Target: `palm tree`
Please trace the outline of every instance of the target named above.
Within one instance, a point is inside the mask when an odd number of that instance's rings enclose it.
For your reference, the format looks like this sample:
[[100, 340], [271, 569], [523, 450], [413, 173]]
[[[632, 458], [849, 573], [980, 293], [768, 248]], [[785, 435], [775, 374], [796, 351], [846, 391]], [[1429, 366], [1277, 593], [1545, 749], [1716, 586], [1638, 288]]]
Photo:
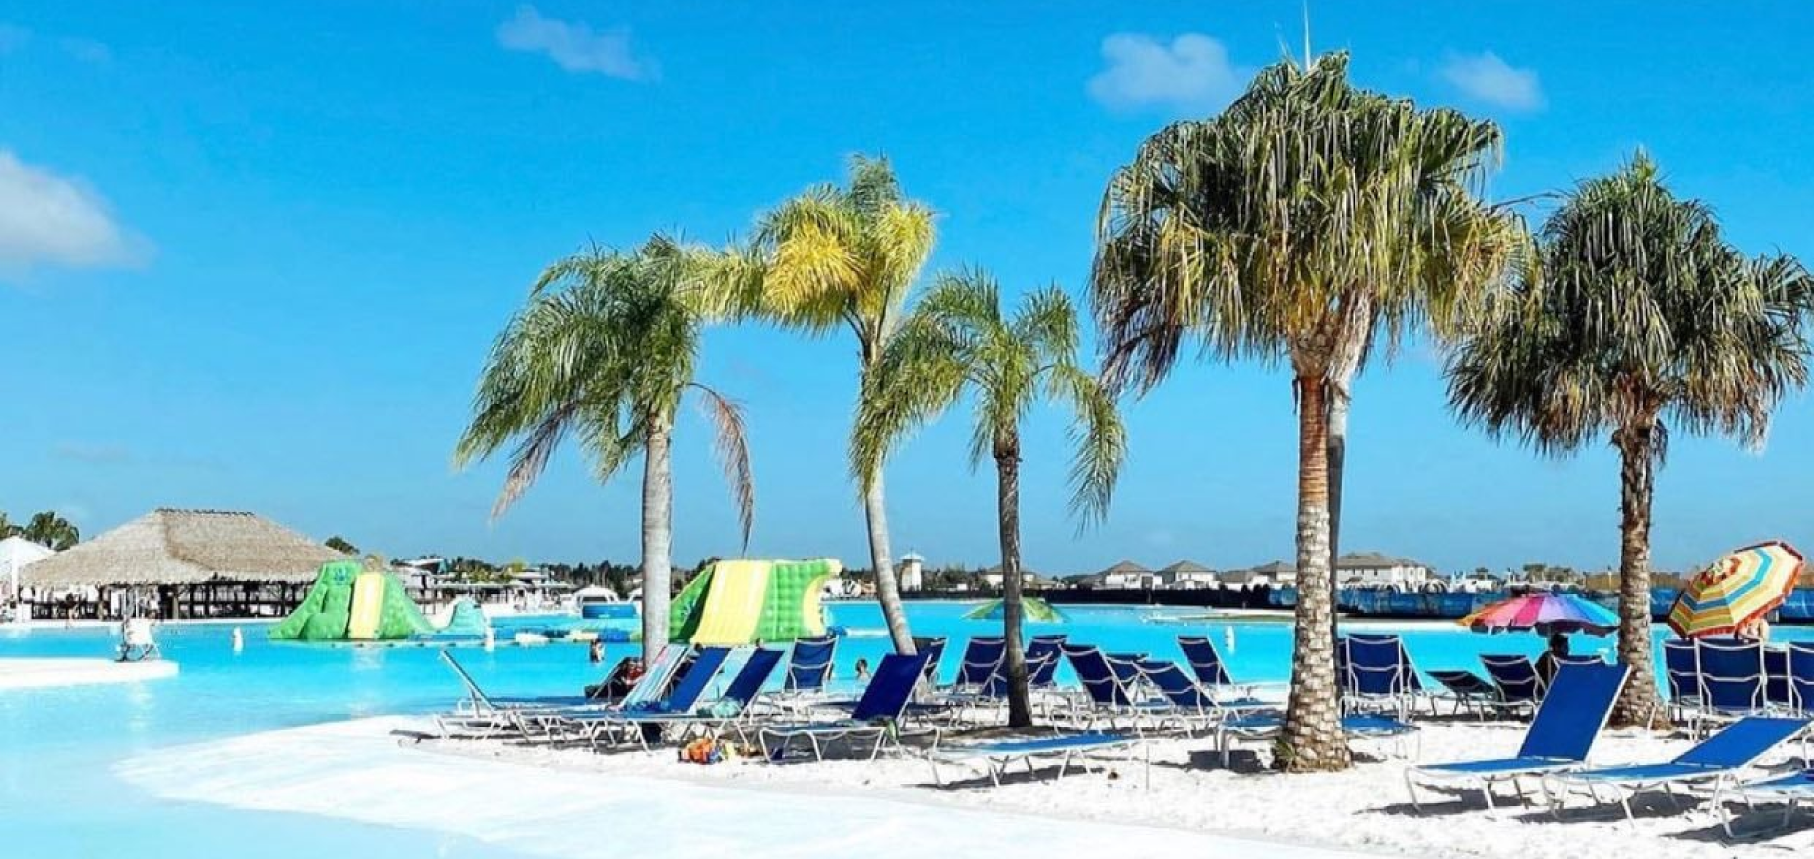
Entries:
[[1337, 52], [1299, 68], [1288, 60], [1260, 72], [1245, 94], [1215, 119], [1175, 123], [1154, 135], [1110, 181], [1099, 218], [1099, 245], [1092, 278], [1092, 295], [1105, 343], [1104, 375], [1114, 389], [1148, 390], [1168, 376], [1187, 339], [1226, 360], [1247, 357], [1290, 366], [1299, 414], [1297, 542], [1298, 591], [1290, 700], [1274, 763], [1290, 770], [1340, 769], [1351, 761], [1340, 727], [1333, 635], [1329, 436], [1332, 393], [1346, 363], [1359, 364], [1379, 336], [1393, 347], [1406, 329], [1426, 322], [1440, 328], [1469, 309], [1499, 276], [1520, 235], [1515, 218], [1480, 203], [1473, 191], [1499, 144], [1499, 129], [1448, 110], [1418, 110], [1413, 104], [1353, 88], [1347, 81], [1347, 56]]
[[34, 515], [23, 528], [14, 527], [13, 532], [25, 539], [58, 551], [64, 551], [76, 545], [80, 539], [79, 528], [54, 511], [42, 511]]
[[723, 311], [700, 275], [703, 255], [659, 234], [632, 254], [593, 249], [556, 262], [538, 279], [527, 302], [498, 337], [481, 376], [470, 424], [455, 449], [457, 467], [487, 458], [513, 439], [517, 444], [492, 516], [499, 516], [532, 485], [564, 438], [574, 434], [591, 459], [595, 477], [608, 481], [638, 455], [643, 459], [642, 515], [643, 634], [645, 658], [652, 659], [668, 639], [671, 568], [671, 444], [677, 410], [686, 392], [698, 393], [717, 430], [717, 449], [739, 511], [743, 545], [747, 548], [754, 507], [754, 490], [741, 408], [717, 391], [693, 379], [703, 328]]
[[[817, 334], [848, 327], [858, 342], [860, 388], [864, 387], [898, 323], [906, 296], [930, 254], [935, 241], [934, 216], [929, 207], [905, 197], [887, 159], [854, 157], [848, 186], [817, 185], [760, 217], [754, 237], [754, 271], [747, 270], [740, 291], [756, 312], [781, 323]], [[896, 651], [914, 653], [912, 637], [900, 599], [889, 543], [883, 478], [879, 468], [873, 473], [856, 475], [862, 495], [878, 598]]]
[[1700, 201], [1678, 199], [1665, 187], [1653, 162], [1641, 153], [1613, 175], [1582, 182], [1543, 226], [1536, 262], [1482, 323], [1459, 341], [1447, 368], [1451, 404], [1464, 421], [1483, 426], [1494, 436], [1512, 435], [1545, 455], [1568, 455], [1607, 433], [1621, 461], [1621, 516], [1619, 657], [1642, 682], [1627, 683], [1612, 718], [1622, 726], [1666, 721], [1652, 678], [1649, 537], [1655, 472], [1663, 463], [1671, 425], [1694, 434], [1719, 433], [1761, 445], [1774, 407], [1787, 392], [1806, 384], [1808, 346], [1800, 329], [1814, 301], [1814, 279], [1790, 256], [1745, 257], [1726, 243], [1710, 210]]
[[18, 526], [12, 523], [9, 517], [4, 511], [0, 511], [0, 539], [4, 539], [18, 535], [22, 529]]
[[1096, 518], [1105, 513], [1125, 451], [1125, 435], [1112, 398], [1077, 362], [1079, 322], [1068, 296], [1055, 287], [1026, 294], [1011, 317], [1003, 315], [997, 281], [980, 270], [942, 276], [914, 309], [869, 376], [853, 438], [853, 466], [856, 474], [878, 474], [889, 452], [910, 432], [949, 409], [967, 389], [974, 395], [975, 411], [971, 449], [972, 467], [987, 454], [996, 466], [1010, 727], [1031, 726], [1027, 668], [1022, 647], [1022, 588], [1019, 511], [1020, 423], [1034, 404], [1043, 399], [1067, 402], [1076, 414], [1073, 508]]

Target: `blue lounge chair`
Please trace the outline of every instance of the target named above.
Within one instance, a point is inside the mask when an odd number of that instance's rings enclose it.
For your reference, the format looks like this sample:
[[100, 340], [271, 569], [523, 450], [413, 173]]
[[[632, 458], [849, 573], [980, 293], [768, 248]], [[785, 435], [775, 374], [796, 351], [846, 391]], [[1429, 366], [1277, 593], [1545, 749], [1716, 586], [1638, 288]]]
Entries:
[[783, 762], [792, 743], [801, 737], [808, 741], [814, 760], [822, 760], [824, 743], [852, 737], [871, 736], [875, 738], [868, 757], [873, 761], [888, 740], [894, 739], [897, 745], [902, 718], [932, 656], [930, 652], [924, 651], [914, 655], [890, 654], [884, 656], [874, 671], [867, 687], [848, 718], [828, 721], [765, 725], [758, 729], [758, 736], [766, 761]]
[[[734, 730], [747, 743], [747, 727], [751, 724], [756, 711], [756, 699], [781, 661], [781, 650], [759, 647], [753, 649], [720, 695], [709, 703], [703, 703], [701, 695], [676, 686], [676, 690], [663, 705], [640, 710], [609, 713], [601, 717], [614, 728], [637, 728], [632, 733], [646, 751], [658, 733], [664, 741], [677, 742], [696, 732]], [[697, 660], [681, 683], [689, 686], [694, 683], [700, 664]], [[686, 710], [685, 697], [692, 693], [694, 704]], [[709, 684], [709, 679], [699, 681], [702, 686]]]
[[1050, 691], [1056, 688], [1056, 675], [1063, 657], [1063, 647], [1068, 637], [1064, 635], [1033, 636], [1028, 645], [1025, 654], [1029, 670], [1029, 686], [1033, 691]]
[[[1067, 637], [1063, 635], [1034, 636], [1023, 652], [1023, 658], [1027, 666], [1030, 690], [1036, 693], [1054, 689], [1056, 685], [1056, 674], [1063, 657], [1063, 648]], [[982, 698], [1003, 698], [1006, 693], [1005, 659], [987, 676], [978, 692]]]
[[791, 695], [815, 695], [824, 693], [832, 675], [837, 642], [837, 637], [828, 636], [823, 638], [801, 639], [795, 641], [789, 654], [788, 666], [783, 685], [783, 693]]
[[1765, 674], [1764, 701], [1766, 707], [1773, 713], [1783, 713], [1794, 712], [1796, 704], [1788, 662], [1789, 661], [1787, 649], [1765, 646], [1762, 653]]
[[1662, 644], [1666, 685], [1669, 696], [1672, 720], [1688, 724], [1691, 731], [1698, 720], [1703, 703], [1695, 641], [1691, 639], [1665, 639]]
[[[938, 766], [939, 762], [983, 762], [993, 785], [999, 786], [1007, 768], [1016, 762], [1024, 762], [1030, 775], [1036, 775], [1035, 758], [1059, 758], [1059, 766], [1055, 779], [1062, 779], [1072, 764], [1077, 763], [1087, 770], [1092, 754], [1146, 747], [1139, 736], [1124, 733], [1087, 731], [1064, 733], [1048, 737], [1015, 738], [969, 743], [953, 746], [936, 747], [926, 755], [932, 766], [935, 782], [943, 787], [944, 781]], [[1150, 749], [1146, 758], [1146, 784], [1150, 786]]]
[[1454, 712], [1458, 714], [1465, 709], [1475, 714], [1479, 719], [1484, 720], [1488, 711], [1499, 703], [1498, 689], [1494, 684], [1470, 671], [1458, 670], [1431, 670], [1428, 674], [1447, 690], [1448, 696], [1455, 704]]
[[[1224, 768], [1230, 764], [1233, 744], [1242, 743], [1269, 742], [1277, 738], [1284, 729], [1285, 714], [1278, 712], [1253, 712], [1226, 716], [1216, 724], [1217, 744]], [[1406, 743], [1415, 738], [1418, 730], [1415, 726], [1387, 715], [1369, 713], [1344, 715], [1341, 720], [1341, 726], [1348, 739], [1362, 741], [1391, 740]], [[1411, 757], [1409, 748], [1401, 747], [1400, 756]]]
[[1500, 708], [1513, 711], [1525, 708], [1534, 709], [1542, 698], [1545, 691], [1542, 679], [1529, 657], [1522, 655], [1481, 655], [1480, 662], [1497, 689]]
[[456, 676], [464, 688], [465, 696], [457, 703], [455, 712], [475, 713], [486, 709], [501, 710], [517, 707], [541, 708], [571, 706], [600, 703], [600, 699], [584, 695], [519, 697], [497, 696], [487, 693], [448, 649], [444, 648], [439, 651], [439, 658]]
[[[512, 732], [533, 735], [539, 716], [578, 709], [598, 709], [610, 705], [607, 699], [585, 695], [573, 696], [508, 697], [487, 694], [448, 649], [441, 649], [439, 659], [457, 676], [465, 691], [465, 695], [450, 712], [436, 714], [435, 719], [438, 729], [444, 738], [458, 731], [477, 731], [482, 738]], [[672, 657], [676, 662], [681, 655], [677, 650]], [[665, 677], [659, 676], [655, 678], [665, 684]]]
[[[1814, 769], [1804, 769], [1799, 771], [1742, 784], [1730, 789], [1724, 794], [1723, 799], [1736, 799], [1745, 801], [1747, 808], [1754, 809], [1758, 802], [1778, 801], [1784, 803], [1784, 812], [1781, 825], [1786, 828], [1791, 823], [1794, 812], [1803, 800], [1814, 799]], [[1730, 815], [1722, 806], [1722, 826], [1728, 838], [1735, 836]]]
[[1713, 804], [1728, 829], [1730, 823], [1722, 801], [1723, 790], [1737, 785], [1738, 774], [1747, 766], [1774, 747], [1804, 730], [1809, 723], [1807, 719], [1776, 717], [1746, 717], [1728, 726], [1667, 763], [1603, 767], [1552, 774], [1545, 778], [1545, 793], [1551, 797], [1552, 810], [1559, 815], [1569, 787], [1578, 788], [1599, 802], [1598, 788], [1607, 787], [1616, 790], [1627, 820], [1635, 820], [1630, 804], [1631, 795], [1648, 787], [1660, 787], [1674, 800], [1673, 786], [1711, 786]]
[[997, 672], [1004, 662], [1006, 654], [1006, 640], [1000, 637], [972, 637], [966, 644], [955, 680], [950, 689], [959, 692], [974, 692], [982, 688]]
[[943, 654], [948, 640], [944, 637], [923, 637], [917, 636], [913, 638], [916, 653], [926, 653], [929, 657], [924, 670], [924, 681], [927, 686], [935, 688], [938, 684], [938, 675]]
[[1814, 643], [1800, 642], [1789, 642], [1786, 648], [1786, 656], [1792, 713], [1807, 716], [1814, 715]]
[[1180, 635], [1176, 639], [1193, 673], [1201, 685], [1211, 688], [1236, 686], [1219, 652], [1211, 640], [1207, 637]]
[[610, 746], [626, 735], [635, 735], [646, 748], [650, 731], [643, 730], [644, 726], [691, 714], [730, 656], [732, 649], [724, 647], [703, 647], [666, 695], [660, 700], [631, 702], [619, 707], [596, 712], [570, 714], [563, 718], [564, 725], [582, 734], [596, 748], [601, 742]]
[[1413, 806], [1420, 811], [1416, 789], [1421, 782], [1454, 781], [1477, 784], [1483, 792], [1488, 810], [1495, 809], [1492, 789], [1496, 782], [1509, 781], [1522, 801], [1525, 795], [1519, 777], [1537, 776], [1581, 766], [1608, 718], [1629, 671], [1625, 666], [1567, 665], [1560, 667], [1549, 692], [1540, 706], [1515, 757], [1413, 767], [1406, 772], [1406, 782]]
[[1161, 710], [1156, 701], [1142, 703], [1161, 728], [1172, 722], [1188, 734], [1194, 735], [1198, 728], [1208, 730], [1231, 715], [1272, 706], [1254, 699], [1231, 702], [1222, 702], [1211, 691], [1204, 688], [1175, 663], [1158, 660], [1143, 660], [1138, 664], [1147, 682], [1160, 694], [1160, 701], [1170, 706]]
[[1106, 654], [1095, 646], [1067, 644], [1063, 647], [1085, 694], [1085, 699], [1072, 711], [1072, 721], [1080, 723], [1085, 730], [1092, 729], [1099, 721], [1105, 722], [1112, 728], [1127, 727], [1138, 735], [1154, 717], [1165, 714], [1172, 706], [1166, 701], [1140, 699], [1135, 684], [1143, 678], [1139, 662]]
[[1339, 675], [1345, 704], [1350, 710], [1382, 705], [1402, 719], [1407, 718], [1417, 699], [1428, 695], [1401, 639], [1398, 635], [1352, 634], [1340, 638], [1338, 650]]
[[1768, 710], [1766, 695], [1766, 675], [1763, 644], [1731, 638], [1696, 639], [1695, 650], [1698, 683], [1701, 690], [1701, 705], [1691, 726], [1697, 734], [1702, 732], [1709, 722], [1718, 722], [1765, 714]]
[[1212, 640], [1206, 637], [1181, 635], [1177, 637], [1177, 642], [1199, 685], [1208, 690], [1227, 706], [1257, 705], [1261, 703], [1255, 696], [1255, 691], [1262, 686], [1279, 684], [1237, 683], [1226, 668], [1226, 664]]

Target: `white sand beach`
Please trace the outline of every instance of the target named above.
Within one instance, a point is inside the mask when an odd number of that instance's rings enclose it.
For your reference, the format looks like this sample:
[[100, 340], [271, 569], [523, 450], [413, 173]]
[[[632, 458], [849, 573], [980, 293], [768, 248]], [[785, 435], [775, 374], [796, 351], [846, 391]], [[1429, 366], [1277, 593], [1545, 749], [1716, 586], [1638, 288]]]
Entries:
[[179, 670], [177, 663], [164, 660], [155, 660], [124, 663], [94, 658], [0, 658], [0, 690], [33, 689], [85, 685], [138, 682], [176, 676]]
[[[1276, 856], [1307, 859], [1363, 854], [1547, 859], [1642, 852], [1647, 859], [1773, 856], [1814, 845], [1814, 816], [1770, 837], [1723, 842], [1715, 816], [1700, 802], [1678, 812], [1658, 793], [1637, 799], [1638, 821], [1628, 825], [1613, 806], [1586, 809], [1578, 801], [1560, 822], [1537, 808], [1516, 808], [1495, 817], [1482, 809], [1477, 792], [1462, 798], [1426, 795], [1426, 814], [1413, 814], [1403, 785], [1404, 760], [1370, 757], [1348, 773], [1286, 777], [1260, 771], [1252, 753], [1237, 754], [1233, 771], [1218, 768], [1208, 741], [1164, 740], [1153, 743], [1152, 787], [1142, 787], [1141, 763], [1118, 763], [1115, 777], [1075, 773], [1060, 782], [1019, 776], [997, 788], [948, 769], [953, 788], [934, 788], [928, 763], [912, 758], [773, 766], [751, 761], [705, 766], [678, 763], [673, 752], [557, 750], [478, 740], [412, 742], [393, 733], [426, 728], [414, 719], [382, 718], [271, 732], [141, 755], [118, 766], [124, 779], [164, 797], [256, 809], [326, 815], [466, 836], [544, 855], [567, 856], [608, 842], [627, 855], [703, 855], [732, 850], [743, 856], [824, 856], [862, 842], [865, 856], [985, 855], [1094, 857], [1159, 852], [1205, 856]], [[1424, 730], [1420, 759], [1431, 762], [1512, 752], [1522, 736], [1517, 726], [1436, 724]], [[1594, 757], [1602, 763], [1664, 759], [1686, 747], [1686, 742], [1614, 733], [1605, 736]], [[1773, 825], [1781, 815], [1767, 809], [1744, 823]], [[1764, 762], [1787, 766], [1789, 750], [1782, 749]]]

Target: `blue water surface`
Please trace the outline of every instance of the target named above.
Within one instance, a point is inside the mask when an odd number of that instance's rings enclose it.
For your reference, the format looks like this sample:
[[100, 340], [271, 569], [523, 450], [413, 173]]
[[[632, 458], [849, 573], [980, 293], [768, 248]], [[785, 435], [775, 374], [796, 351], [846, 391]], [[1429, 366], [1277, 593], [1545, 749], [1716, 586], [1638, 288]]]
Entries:
[[[130, 684], [0, 692], [0, 856], [43, 857], [131, 856], [143, 859], [258, 856], [262, 859], [313, 859], [337, 855], [371, 855], [395, 859], [513, 855], [493, 845], [431, 833], [299, 815], [256, 812], [151, 797], [114, 776], [114, 764], [148, 750], [274, 729], [378, 715], [429, 713], [452, 704], [461, 690], [432, 647], [400, 646], [359, 647], [268, 642], [262, 625], [240, 625], [246, 646], [234, 652], [231, 625], [167, 625], [158, 631], [165, 657], [181, 665], [176, 678]], [[1029, 624], [1028, 634], [1059, 633], [1118, 652], [1136, 651], [1175, 660], [1177, 634], [1208, 634], [1223, 647], [1235, 678], [1245, 682], [1282, 681], [1289, 675], [1290, 624], [1273, 620], [1163, 622], [1200, 613], [1186, 608], [1068, 607], [1066, 624]], [[453, 652], [487, 690], [500, 695], [572, 694], [601, 675], [581, 644], [554, 643], [538, 646], [461, 647]], [[1531, 635], [1482, 636], [1442, 623], [1367, 626], [1401, 632], [1421, 669], [1475, 668], [1482, 652], [1540, 652], [1541, 640]], [[111, 629], [0, 629], [0, 656], [108, 656], [116, 639]], [[875, 661], [889, 649], [879, 612], [872, 603], [838, 603], [831, 608], [832, 621], [853, 633], [839, 643], [837, 677], [848, 686], [856, 659]], [[964, 638], [999, 633], [998, 622], [962, 619], [974, 603], [924, 602], [909, 604], [915, 634], [951, 637], [942, 674], [955, 674]], [[1578, 653], [1608, 648], [1611, 639], [1577, 638]], [[635, 652], [635, 645], [610, 645], [606, 663]], [[1802, 629], [1778, 629], [1782, 639], [1814, 639]]]

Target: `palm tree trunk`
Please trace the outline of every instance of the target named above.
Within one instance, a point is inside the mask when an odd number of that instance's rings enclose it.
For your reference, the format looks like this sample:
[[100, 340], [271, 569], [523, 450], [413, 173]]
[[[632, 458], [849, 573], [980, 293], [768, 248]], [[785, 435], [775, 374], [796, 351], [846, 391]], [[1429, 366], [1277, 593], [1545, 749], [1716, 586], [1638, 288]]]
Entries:
[[[916, 649], [900, 596], [899, 585], [893, 566], [886, 515], [883, 473], [879, 465], [864, 491], [863, 498], [872, 564], [876, 581], [876, 595], [895, 650], [899, 654], [914, 655]], [[880, 343], [865, 339], [860, 345], [861, 375], [859, 396], [865, 396], [870, 389], [870, 371], [880, 356]]]
[[1020, 458], [1017, 433], [1011, 431], [997, 436], [994, 448], [998, 477], [998, 524], [1000, 544], [1003, 599], [1003, 630], [1005, 642], [1004, 664], [1008, 683], [1008, 723], [1010, 728], [1027, 728], [1032, 726], [1028, 672], [1022, 644], [1023, 613], [1023, 587], [1020, 558], [1019, 471]]
[[1328, 481], [1328, 415], [1329, 381], [1319, 375], [1298, 377], [1300, 434], [1299, 489], [1297, 528], [1297, 590], [1291, 683], [1285, 723], [1275, 751], [1274, 767], [1294, 772], [1329, 771], [1349, 768], [1352, 759], [1341, 727], [1333, 635], [1333, 596], [1330, 584]]
[[896, 653], [914, 654], [915, 648], [900, 596], [898, 582], [892, 563], [884, 501], [883, 475], [878, 471], [865, 491], [863, 499], [867, 523], [871, 557], [876, 580], [876, 595]]
[[[1327, 465], [1328, 469], [1327, 494], [1329, 517], [1329, 581], [1332, 594], [1339, 597], [1340, 573], [1337, 563], [1340, 556], [1340, 535], [1344, 482], [1347, 422], [1350, 405], [1350, 383], [1352, 370], [1345, 377], [1339, 373], [1332, 379], [1328, 410]], [[1331, 619], [1332, 643], [1339, 640], [1340, 631], [1333, 613]]]
[[[1328, 403], [1328, 484], [1330, 577], [1332, 592], [1339, 595], [1339, 575], [1340, 537], [1344, 487], [1346, 435], [1353, 380], [1372, 334], [1371, 302], [1359, 301], [1350, 312], [1349, 337], [1338, 347], [1330, 372], [1330, 395]], [[1331, 631], [1332, 641], [1339, 641], [1339, 625], [1332, 614]]]
[[672, 532], [671, 425], [669, 416], [658, 416], [651, 421], [644, 456], [645, 469], [642, 491], [642, 616], [643, 656], [646, 664], [652, 664], [669, 637], [669, 611], [671, 596], [671, 550]]
[[1621, 553], [1619, 607], [1618, 659], [1631, 671], [1609, 722], [1616, 727], [1642, 726], [1667, 727], [1669, 718], [1660, 703], [1652, 657], [1651, 614], [1650, 528], [1654, 481], [1655, 449], [1655, 428], [1653, 419], [1615, 431], [1614, 440], [1621, 457]]

